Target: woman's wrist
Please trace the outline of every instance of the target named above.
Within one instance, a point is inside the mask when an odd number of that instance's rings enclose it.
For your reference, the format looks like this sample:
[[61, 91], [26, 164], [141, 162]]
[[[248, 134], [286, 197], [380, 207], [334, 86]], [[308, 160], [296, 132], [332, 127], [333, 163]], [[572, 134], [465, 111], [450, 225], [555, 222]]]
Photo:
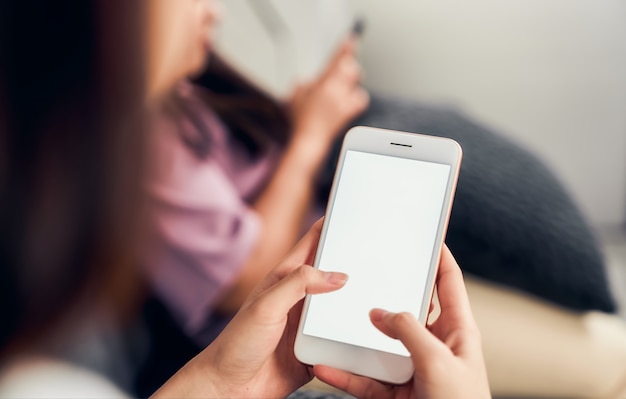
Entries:
[[297, 164], [300, 169], [308, 171], [312, 175], [316, 175], [322, 163], [326, 158], [332, 142], [325, 139], [323, 133], [315, 134], [314, 130], [310, 130], [305, 134], [296, 130], [292, 140], [287, 147], [284, 159], [290, 158], [291, 161]]
[[291, 189], [297, 189], [293, 186], [294, 183], [303, 184], [310, 187], [316, 184], [321, 166], [323, 158], [318, 156], [310, 151], [305, 147], [293, 149], [284, 154], [281, 171], [277, 171], [277, 175], [281, 174], [291, 182], [290, 185]]

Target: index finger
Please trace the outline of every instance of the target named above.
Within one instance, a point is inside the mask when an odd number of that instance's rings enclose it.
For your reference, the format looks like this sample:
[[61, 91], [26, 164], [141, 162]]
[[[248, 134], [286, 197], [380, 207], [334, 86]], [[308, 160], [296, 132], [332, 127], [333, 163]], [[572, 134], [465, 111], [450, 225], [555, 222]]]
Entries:
[[324, 293], [337, 290], [344, 286], [348, 277], [346, 274], [334, 272], [325, 272], [305, 265], [301, 265], [295, 269], [284, 278], [277, 282], [253, 299], [248, 306], [242, 308], [244, 312], [249, 311], [256, 318], [258, 323], [265, 322], [272, 323], [284, 319], [297, 302], [304, 298], [308, 294], [315, 294]]

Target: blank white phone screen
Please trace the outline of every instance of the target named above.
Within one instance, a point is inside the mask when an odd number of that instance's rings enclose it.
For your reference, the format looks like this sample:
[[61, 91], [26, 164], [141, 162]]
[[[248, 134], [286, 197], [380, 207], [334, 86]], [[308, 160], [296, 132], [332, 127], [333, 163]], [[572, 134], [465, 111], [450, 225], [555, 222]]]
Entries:
[[448, 165], [348, 150], [346, 154], [331, 213], [319, 263], [320, 270], [345, 272], [350, 276], [346, 286], [335, 292], [312, 296], [303, 329], [303, 334], [405, 356], [410, 355], [401, 343], [388, 337], [374, 327], [369, 318], [369, 311], [374, 307], [396, 312], [407, 311], [418, 317], [421, 308], [450, 172]]

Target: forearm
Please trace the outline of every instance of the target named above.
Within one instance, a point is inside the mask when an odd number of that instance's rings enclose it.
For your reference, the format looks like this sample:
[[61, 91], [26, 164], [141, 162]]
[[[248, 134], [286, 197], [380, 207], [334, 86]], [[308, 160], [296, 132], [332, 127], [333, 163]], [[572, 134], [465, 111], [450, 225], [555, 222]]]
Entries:
[[297, 241], [304, 227], [305, 219], [311, 206], [314, 193], [317, 172], [324, 157], [321, 153], [321, 149], [315, 149], [305, 143], [293, 143], [288, 148], [281, 161], [272, 179], [262, 194], [253, 206], [260, 216], [262, 225], [258, 241], [243, 269], [237, 281], [224, 296], [218, 305], [218, 309], [223, 312], [236, 312], [255, 285], [284, 257]]

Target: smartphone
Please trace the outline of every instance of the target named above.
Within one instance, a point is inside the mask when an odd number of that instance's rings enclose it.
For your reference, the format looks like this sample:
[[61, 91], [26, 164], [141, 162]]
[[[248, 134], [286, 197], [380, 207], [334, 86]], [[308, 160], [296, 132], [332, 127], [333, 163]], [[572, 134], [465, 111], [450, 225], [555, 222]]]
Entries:
[[295, 356], [305, 364], [323, 364], [393, 384], [402, 384], [411, 378], [413, 369], [409, 353], [400, 341], [389, 338], [371, 324], [369, 313], [374, 307], [396, 312], [409, 311], [425, 324], [428, 315], [437, 271], [459, 173], [462, 151], [458, 143], [446, 138], [366, 127], [354, 127], [345, 135], [332, 187], [314, 266], [322, 270], [343, 272], [349, 275], [347, 284], [336, 292], [306, 297], [294, 346]]

